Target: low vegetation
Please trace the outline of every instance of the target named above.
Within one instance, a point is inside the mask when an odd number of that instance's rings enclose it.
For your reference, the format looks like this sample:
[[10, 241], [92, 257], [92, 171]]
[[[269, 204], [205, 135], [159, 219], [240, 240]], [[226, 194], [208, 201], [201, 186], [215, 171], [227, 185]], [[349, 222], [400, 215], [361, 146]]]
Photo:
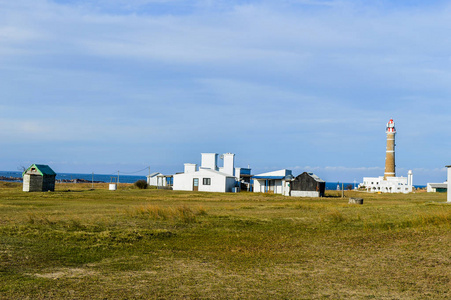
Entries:
[[145, 180], [139, 180], [134, 183], [134, 184], [137, 188], [142, 189], [146, 189], [148, 186], [147, 181]]
[[381, 195], [346, 191], [345, 196], [364, 198], [364, 205], [351, 205], [336, 192], [328, 192], [325, 198], [291, 198], [278, 195], [246, 193], [230, 194], [183, 192], [152, 189], [135, 189], [134, 185], [120, 184], [118, 191], [109, 191], [107, 184], [96, 184], [93, 190], [90, 184], [57, 184], [55, 192], [37, 193], [23, 193], [19, 183], [0, 183], [0, 299], [107, 299], [200, 298], [235, 299], [242, 298], [265, 299], [281, 298], [312, 299], [449, 299], [451, 295], [451, 205], [446, 204], [446, 194], [416, 193], [405, 195]]

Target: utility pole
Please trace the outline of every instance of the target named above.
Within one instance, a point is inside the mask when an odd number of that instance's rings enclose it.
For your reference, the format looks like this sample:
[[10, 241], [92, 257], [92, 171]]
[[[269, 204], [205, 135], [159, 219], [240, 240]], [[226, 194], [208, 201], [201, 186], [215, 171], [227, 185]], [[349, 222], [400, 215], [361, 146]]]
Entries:
[[94, 177], [94, 172], [92, 172], [92, 189], [94, 189], [93, 179]]
[[119, 186], [119, 171], [118, 171], [117, 183]]
[[344, 183], [342, 183], [342, 198], [344, 198]]

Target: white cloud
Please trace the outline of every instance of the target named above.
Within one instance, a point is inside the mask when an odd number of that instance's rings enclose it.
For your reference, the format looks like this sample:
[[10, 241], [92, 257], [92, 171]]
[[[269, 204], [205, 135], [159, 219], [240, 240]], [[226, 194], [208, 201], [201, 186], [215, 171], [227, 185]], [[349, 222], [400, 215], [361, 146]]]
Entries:
[[[428, 5], [424, 11], [414, 7], [393, 6], [387, 2], [378, 5], [352, 1], [195, 1], [188, 4], [183, 1], [85, 1], [65, 2], [36, 0], [32, 1], [0, 1], [0, 105], [6, 108], [0, 114], [6, 124], [14, 124], [14, 129], [1, 135], [8, 141], [15, 141], [14, 136], [27, 135], [34, 128], [52, 129], [49, 140], [86, 142], [123, 139], [132, 144], [143, 143], [137, 128], [145, 132], [153, 142], [195, 148], [198, 143], [206, 147], [230, 146], [245, 149], [266, 149], [259, 153], [249, 150], [248, 162], [255, 160], [262, 167], [272, 159], [276, 165], [314, 164], [329, 172], [365, 172], [357, 167], [325, 167], [333, 164], [347, 166], [378, 165], [384, 154], [384, 124], [390, 116], [398, 122], [402, 166], [427, 167], [438, 165], [447, 158], [443, 140], [448, 140], [450, 61], [451, 44], [447, 36], [449, 7]], [[48, 113], [37, 124], [21, 125], [24, 117], [42, 109]], [[432, 147], [436, 154], [427, 159], [417, 158]], [[433, 133], [427, 124], [434, 124]], [[37, 133], [33, 137], [46, 137]]]

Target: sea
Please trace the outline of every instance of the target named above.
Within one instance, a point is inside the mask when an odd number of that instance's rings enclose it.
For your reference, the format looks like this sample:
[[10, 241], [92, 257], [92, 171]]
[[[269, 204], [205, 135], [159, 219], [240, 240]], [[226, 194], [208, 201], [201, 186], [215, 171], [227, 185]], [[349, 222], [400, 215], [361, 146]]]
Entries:
[[[110, 183], [111, 182], [117, 183], [118, 173], [112, 174], [95, 174], [97, 173], [92, 174], [66, 173], [57, 173], [56, 180], [66, 180], [81, 179], [89, 181]], [[146, 180], [146, 175], [121, 175], [119, 172], [119, 183], [133, 183], [139, 180]], [[0, 171], [0, 177], [5, 177], [22, 178], [22, 172], [12, 171]], [[17, 181], [22, 181], [20, 180], [14, 180]]]
[[[111, 182], [117, 182], [118, 173], [110, 174], [93, 174], [65, 173], [58, 173], [55, 180], [66, 180], [81, 179], [89, 181], [110, 183]], [[343, 186], [346, 191], [350, 185], [353, 188], [358, 186], [358, 183], [332, 182], [326, 182], [326, 190], [339, 190]], [[119, 174], [119, 183], [133, 183], [139, 180], [146, 180], [146, 175], [123, 175]], [[22, 172], [12, 171], [0, 171], [0, 178], [5, 177], [22, 178]], [[424, 188], [426, 186], [420, 185], [414, 187], [420, 188]], [[19, 182], [22, 180], [14, 180]], [[0, 181], [6, 181], [1, 179], [0, 179]]]

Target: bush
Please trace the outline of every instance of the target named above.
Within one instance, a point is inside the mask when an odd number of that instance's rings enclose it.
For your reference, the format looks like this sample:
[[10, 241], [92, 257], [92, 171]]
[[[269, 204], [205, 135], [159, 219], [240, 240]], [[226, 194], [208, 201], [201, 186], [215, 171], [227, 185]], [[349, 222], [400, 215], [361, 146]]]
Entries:
[[147, 181], [145, 180], [139, 180], [134, 183], [134, 184], [137, 188], [142, 189], [146, 189], [148, 186]]

